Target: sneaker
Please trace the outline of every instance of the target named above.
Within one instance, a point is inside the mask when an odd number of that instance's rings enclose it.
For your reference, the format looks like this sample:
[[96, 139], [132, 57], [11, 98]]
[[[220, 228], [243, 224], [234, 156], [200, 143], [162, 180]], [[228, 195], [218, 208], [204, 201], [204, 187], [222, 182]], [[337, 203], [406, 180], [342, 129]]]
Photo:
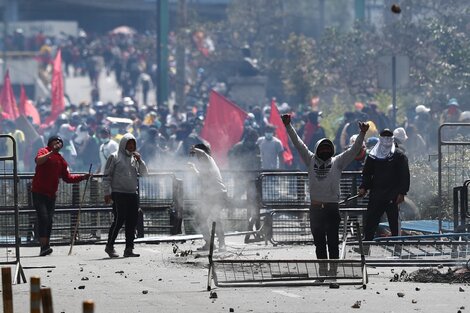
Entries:
[[126, 257], [140, 257], [140, 254], [134, 253], [132, 249], [125, 249], [124, 252], [123, 256]]
[[106, 246], [105, 251], [108, 255], [110, 258], [114, 258], [119, 257], [119, 256], [114, 248], [109, 246]]
[[205, 243], [202, 247], [197, 248], [197, 251], [208, 251], [210, 249], [210, 245], [209, 243]]
[[44, 246], [46, 247], [41, 247], [40, 254], [40, 256], [46, 256], [52, 253], [53, 251], [53, 249], [48, 246]]

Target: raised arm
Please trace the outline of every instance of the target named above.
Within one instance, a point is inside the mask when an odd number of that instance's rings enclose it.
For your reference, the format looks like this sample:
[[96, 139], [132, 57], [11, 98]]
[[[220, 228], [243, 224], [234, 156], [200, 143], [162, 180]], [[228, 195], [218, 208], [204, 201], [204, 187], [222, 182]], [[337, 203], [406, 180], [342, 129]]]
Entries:
[[294, 128], [292, 127], [291, 122], [291, 118], [289, 114], [285, 114], [281, 117], [286, 129], [288, 134], [292, 142], [298, 151], [306, 166], [309, 166], [311, 160], [313, 156], [313, 152], [309, 151], [308, 148], [300, 138]]

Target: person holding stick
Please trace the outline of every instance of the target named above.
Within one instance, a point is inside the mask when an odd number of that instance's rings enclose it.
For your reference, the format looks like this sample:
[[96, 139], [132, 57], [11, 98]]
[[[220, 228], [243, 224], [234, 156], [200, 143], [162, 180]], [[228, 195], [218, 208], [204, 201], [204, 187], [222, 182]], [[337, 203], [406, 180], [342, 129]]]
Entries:
[[50, 239], [52, 228], [55, 206], [56, 192], [57, 192], [60, 178], [67, 183], [76, 183], [90, 178], [90, 174], [73, 175], [69, 173], [68, 164], [59, 152], [63, 146], [63, 141], [61, 137], [57, 136], [53, 136], [48, 139], [47, 146], [39, 149], [35, 158], [36, 167], [34, 176], [32, 182], [32, 193], [33, 205], [37, 214], [37, 227], [39, 235], [40, 251], [40, 256], [50, 255], [53, 251], [50, 245]]
[[[317, 259], [339, 259], [339, 227], [341, 218], [339, 213], [340, 181], [342, 172], [354, 159], [361, 149], [365, 134], [369, 128], [369, 123], [359, 122], [360, 131], [353, 145], [339, 155], [334, 156], [335, 152], [335, 148], [333, 142], [326, 138], [321, 139], [317, 141], [314, 152], [310, 151], [303, 141], [300, 138], [291, 124], [291, 119], [290, 115], [286, 114], [281, 117], [290, 138], [297, 149], [308, 170], [308, 177], [311, 203], [309, 212], [310, 218], [310, 226], [314, 241]], [[320, 271], [322, 275], [327, 275], [327, 271], [324, 267], [325, 264], [321, 264]], [[331, 268], [332, 271], [337, 269]]]
[[132, 134], [126, 133], [121, 139], [119, 145], [119, 149], [108, 157], [105, 167], [103, 181], [104, 199], [107, 204], [113, 202], [113, 209], [114, 219], [110, 228], [105, 252], [112, 258], [119, 256], [114, 248], [114, 244], [120, 229], [125, 222], [125, 238], [126, 244], [124, 252], [124, 257], [139, 257], [140, 255], [133, 252], [136, 226], [137, 224], [139, 204], [138, 187], [138, 177], [148, 175], [148, 168], [138, 152], [136, 150], [136, 139]]

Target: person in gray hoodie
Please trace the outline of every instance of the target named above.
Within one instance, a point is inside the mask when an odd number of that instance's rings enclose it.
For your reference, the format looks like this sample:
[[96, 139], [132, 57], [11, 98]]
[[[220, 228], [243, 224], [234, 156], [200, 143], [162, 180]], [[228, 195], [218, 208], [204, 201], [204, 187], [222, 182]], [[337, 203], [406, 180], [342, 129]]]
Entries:
[[347, 166], [354, 159], [361, 149], [365, 134], [369, 128], [368, 123], [359, 122], [360, 132], [354, 144], [346, 150], [340, 154], [335, 156], [335, 148], [333, 142], [326, 138], [318, 140], [315, 146], [315, 152], [310, 151], [297, 134], [291, 123], [291, 118], [289, 114], [282, 115], [282, 120], [287, 130], [289, 137], [299, 153], [308, 170], [309, 190], [311, 202], [309, 214], [311, 231], [314, 238], [317, 259], [339, 259], [339, 233], [340, 216], [339, 212], [340, 190], [340, 181], [342, 172]]
[[126, 133], [120, 141], [118, 150], [109, 156], [105, 166], [103, 182], [104, 195], [104, 199], [107, 204], [113, 202], [113, 209], [114, 219], [110, 228], [106, 247], [105, 251], [111, 258], [119, 256], [114, 248], [114, 243], [121, 228], [125, 222], [125, 232], [126, 244], [124, 252], [124, 257], [138, 257], [140, 255], [133, 252], [134, 245], [135, 231], [138, 215], [139, 198], [138, 197], [138, 177], [148, 175], [148, 170], [146, 164], [141, 158], [140, 154], [136, 151], [136, 139], [132, 134]]

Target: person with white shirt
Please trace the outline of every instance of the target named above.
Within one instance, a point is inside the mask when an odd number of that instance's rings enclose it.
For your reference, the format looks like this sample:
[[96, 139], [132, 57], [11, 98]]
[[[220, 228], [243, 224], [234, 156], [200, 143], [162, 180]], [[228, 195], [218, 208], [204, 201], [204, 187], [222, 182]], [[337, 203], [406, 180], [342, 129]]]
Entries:
[[119, 145], [118, 143], [111, 139], [111, 133], [109, 129], [107, 128], [102, 128], [99, 132], [99, 140], [101, 144], [99, 148], [99, 152], [100, 166], [99, 165], [97, 174], [103, 174], [105, 168], [106, 162], [110, 155], [115, 152], [118, 151]]

